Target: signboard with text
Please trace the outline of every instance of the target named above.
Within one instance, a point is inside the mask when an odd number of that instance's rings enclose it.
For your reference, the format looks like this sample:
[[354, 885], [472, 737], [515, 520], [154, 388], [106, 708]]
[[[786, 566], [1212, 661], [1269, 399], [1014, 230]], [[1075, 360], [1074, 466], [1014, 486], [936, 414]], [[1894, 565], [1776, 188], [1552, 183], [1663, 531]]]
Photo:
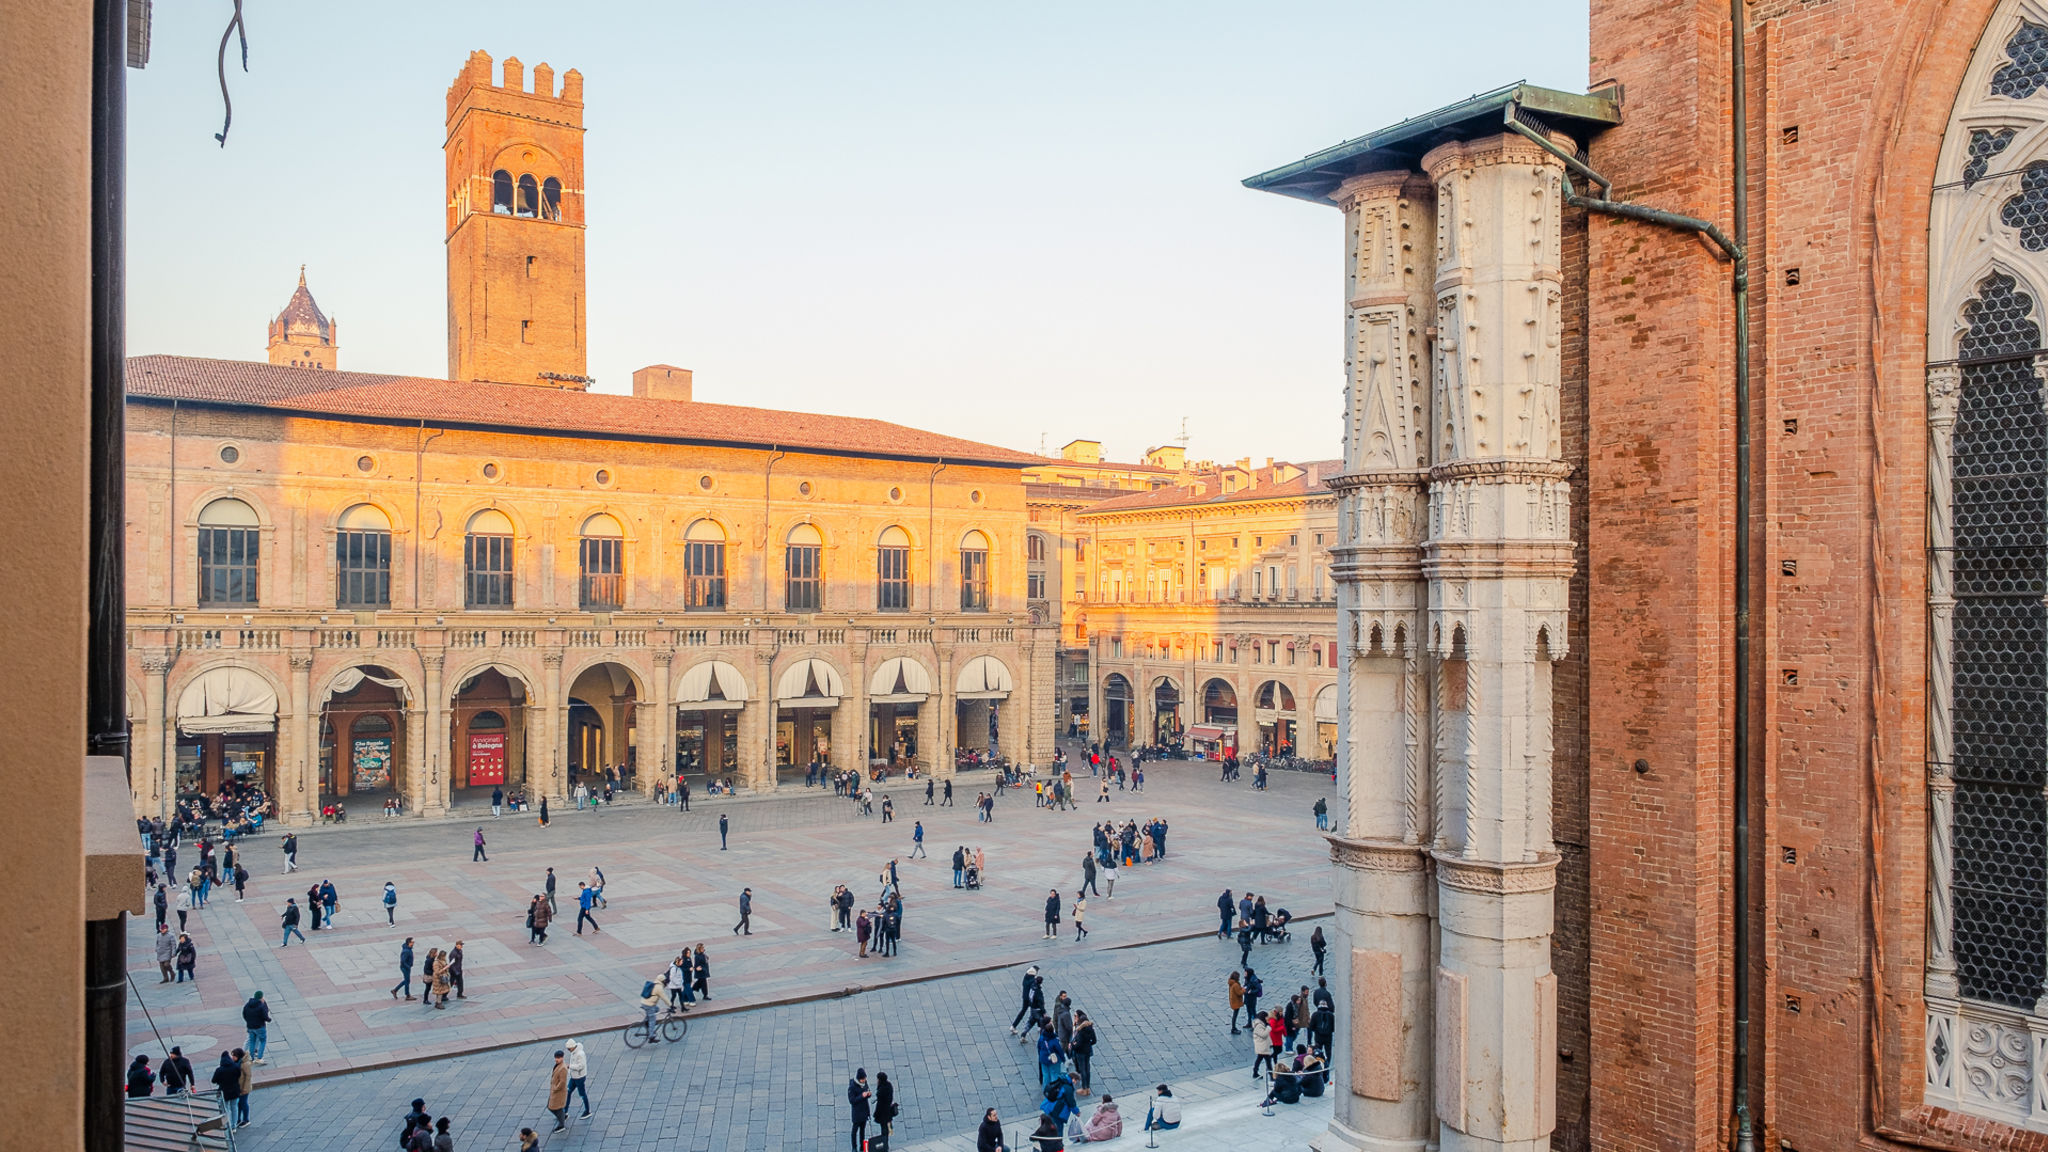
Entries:
[[499, 785], [505, 783], [505, 766], [506, 734], [501, 731], [470, 733], [468, 786]]

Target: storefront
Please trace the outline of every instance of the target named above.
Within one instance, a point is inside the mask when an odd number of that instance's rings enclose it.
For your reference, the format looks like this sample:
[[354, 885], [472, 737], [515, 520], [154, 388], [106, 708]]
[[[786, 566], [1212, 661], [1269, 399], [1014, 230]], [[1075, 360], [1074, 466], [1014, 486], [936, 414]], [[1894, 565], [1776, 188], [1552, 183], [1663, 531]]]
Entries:
[[833, 727], [846, 688], [839, 672], [823, 660], [805, 657], [788, 666], [777, 678], [775, 716], [776, 780], [802, 781], [814, 756], [823, 764], [846, 767], [844, 753], [835, 757]]
[[992, 756], [998, 754], [1001, 748], [1002, 708], [1014, 688], [1010, 670], [997, 658], [985, 655], [969, 660], [956, 679], [956, 743], [963, 750], [977, 750]]
[[739, 720], [749, 700], [748, 682], [736, 666], [721, 659], [699, 662], [685, 671], [677, 687], [677, 742], [675, 771], [679, 777], [691, 778], [692, 789], [701, 789], [705, 781], [738, 776]]
[[1119, 673], [1111, 673], [1105, 679], [1103, 687], [1105, 720], [1101, 738], [1108, 744], [1128, 744], [1130, 721], [1133, 701], [1132, 687], [1128, 679]]
[[515, 795], [528, 781], [525, 756], [526, 692], [523, 682], [498, 667], [487, 667], [468, 677], [458, 688], [451, 702], [449, 726], [449, 754], [451, 793], [459, 794], [468, 789], [478, 790], [485, 801], [494, 789]]
[[275, 793], [275, 764], [277, 697], [269, 682], [251, 668], [219, 667], [207, 670], [188, 684], [180, 695], [176, 716], [175, 789], [179, 799], [216, 795], [226, 786], [258, 787], [267, 794]]
[[404, 795], [405, 735], [407, 692], [404, 682], [379, 666], [346, 669], [331, 683], [320, 713], [319, 764], [321, 803], [323, 808], [346, 798], [359, 815], [362, 803], [380, 803], [387, 797]]
[[1277, 681], [1267, 681], [1261, 686], [1256, 701], [1255, 718], [1259, 734], [1259, 752], [1266, 755], [1283, 755], [1294, 754], [1296, 746], [1295, 696], [1287, 686]]
[[1219, 760], [1235, 753], [1237, 742], [1237, 731], [1234, 725], [1196, 724], [1186, 731], [1187, 749], [1191, 754], [1205, 758]]
[[1314, 703], [1314, 710], [1317, 738], [1315, 758], [1334, 761], [1338, 737], [1337, 699], [1335, 685], [1326, 685], [1317, 692]]
[[1180, 714], [1181, 696], [1177, 684], [1169, 678], [1161, 678], [1154, 687], [1154, 722], [1152, 736], [1152, 744], [1164, 746], [1179, 746], [1182, 742], [1183, 725]]
[[905, 656], [886, 660], [874, 673], [869, 683], [871, 770], [886, 767], [893, 773], [903, 772], [912, 764], [922, 764], [928, 770], [932, 766], [921, 758], [921, 713], [933, 689], [930, 673], [921, 665]]

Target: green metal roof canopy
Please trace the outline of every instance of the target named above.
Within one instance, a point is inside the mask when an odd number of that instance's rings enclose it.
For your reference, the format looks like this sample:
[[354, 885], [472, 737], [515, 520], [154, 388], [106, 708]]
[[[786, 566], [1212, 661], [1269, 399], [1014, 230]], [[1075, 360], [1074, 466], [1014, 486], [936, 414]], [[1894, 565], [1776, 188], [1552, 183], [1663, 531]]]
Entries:
[[1617, 86], [1589, 94], [1573, 94], [1518, 82], [1344, 142], [1308, 156], [1297, 162], [1243, 180], [1245, 187], [1321, 203], [1345, 180], [1367, 172], [1416, 168], [1423, 154], [1445, 142], [1478, 138], [1500, 134], [1507, 108], [1512, 104], [1583, 141], [1595, 131], [1620, 123], [1621, 89]]

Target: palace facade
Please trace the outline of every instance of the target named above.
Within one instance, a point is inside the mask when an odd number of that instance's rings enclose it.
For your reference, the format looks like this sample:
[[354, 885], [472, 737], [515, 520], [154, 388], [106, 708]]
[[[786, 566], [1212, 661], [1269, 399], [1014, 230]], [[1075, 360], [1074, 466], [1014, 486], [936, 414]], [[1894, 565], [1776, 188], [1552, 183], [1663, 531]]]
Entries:
[[1056, 630], [1029, 615], [1023, 469], [1037, 457], [878, 421], [699, 402], [690, 372], [663, 365], [635, 372], [632, 396], [589, 392], [583, 349], [581, 79], [504, 64], [502, 84], [478, 52], [449, 91], [449, 379], [344, 372], [334, 329], [303, 282], [271, 327], [269, 363], [143, 355], [128, 363], [128, 608], [134, 808], [147, 816], [236, 778], [262, 782], [288, 821], [303, 822], [337, 799], [359, 809], [393, 796], [419, 814], [498, 787], [560, 797], [578, 780], [612, 767], [647, 790], [675, 772], [763, 791], [802, 777], [813, 760], [838, 768], [892, 762], [950, 775], [956, 746], [995, 750], [1023, 763], [1051, 758]]

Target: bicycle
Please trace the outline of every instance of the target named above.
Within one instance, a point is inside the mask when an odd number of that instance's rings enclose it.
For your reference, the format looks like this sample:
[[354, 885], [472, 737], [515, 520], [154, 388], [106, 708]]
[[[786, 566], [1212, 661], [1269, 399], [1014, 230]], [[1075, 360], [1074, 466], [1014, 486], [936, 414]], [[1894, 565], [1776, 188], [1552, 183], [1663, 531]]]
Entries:
[[[687, 1033], [688, 1021], [683, 1014], [672, 1011], [665, 1011], [653, 1022], [659, 1028], [662, 1040], [672, 1043], [679, 1042]], [[627, 1047], [636, 1050], [646, 1045], [650, 1039], [649, 1023], [643, 1018], [624, 1027], [623, 1040]]]

